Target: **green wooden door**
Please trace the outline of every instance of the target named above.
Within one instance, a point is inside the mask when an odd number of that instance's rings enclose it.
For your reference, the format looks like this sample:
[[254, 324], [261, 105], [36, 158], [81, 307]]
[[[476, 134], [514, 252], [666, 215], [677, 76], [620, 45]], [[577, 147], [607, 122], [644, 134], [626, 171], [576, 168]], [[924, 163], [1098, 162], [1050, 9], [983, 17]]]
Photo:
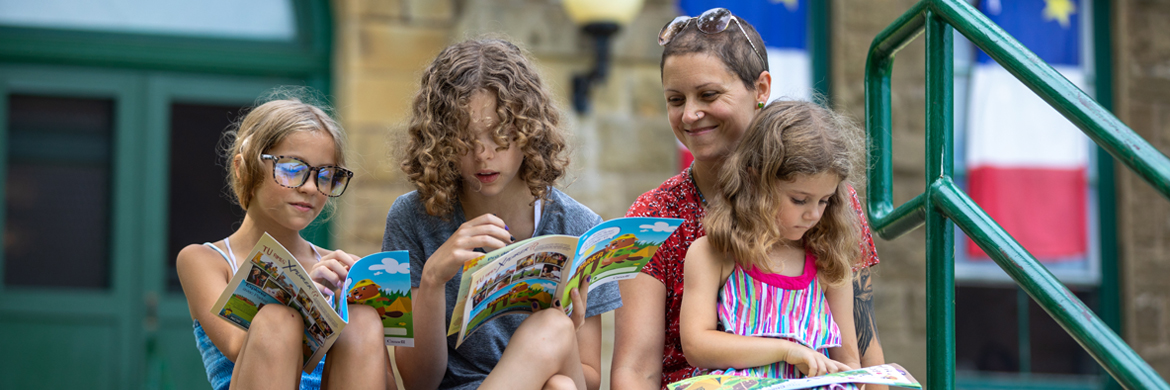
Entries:
[[153, 162], [146, 166], [143, 179], [147, 183], [143, 208], [150, 217], [145, 223], [144, 250], [147, 260], [144, 267], [143, 292], [148, 312], [155, 315], [146, 317], [146, 388], [207, 389], [208, 382], [194, 341], [191, 318], [175, 270], [175, 255], [184, 245], [206, 241], [216, 241], [230, 234], [244, 213], [230, 202], [224, 185], [226, 172], [222, 157], [216, 148], [227, 125], [238, 119], [241, 109], [252, 105], [259, 96], [278, 85], [301, 84], [296, 80], [175, 74], [151, 74], [145, 81], [145, 116], [147, 160]]
[[4, 65], [0, 67], [0, 192], [6, 197], [0, 217], [4, 248], [0, 261], [0, 335], [0, 388], [86, 389], [205, 389], [209, 387], [200, 357], [196, 349], [189, 312], [174, 267], [174, 256], [185, 244], [222, 239], [235, 228], [243, 214], [226, 195], [222, 157], [216, 149], [228, 125], [265, 92], [279, 85], [304, 84], [302, 80], [241, 76], [222, 76], [66, 67]]
[[140, 154], [125, 152], [142, 149], [142, 78], [124, 72], [3, 66], [0, 70], [0, 155], [0, 191], [5, 197], [5, 206], [0, 217], [5, 248], [0, 258], [0, 335], [0, 388], [71, 388], [114, 389], [127, 388], [139, 373], [137, 365], [121, 363], [137, 361], [142, 349], [141, 268], [143, 253], [138, 239], [144, 226], [140, 204], [143, 196], [138, 178], [144, 162]]

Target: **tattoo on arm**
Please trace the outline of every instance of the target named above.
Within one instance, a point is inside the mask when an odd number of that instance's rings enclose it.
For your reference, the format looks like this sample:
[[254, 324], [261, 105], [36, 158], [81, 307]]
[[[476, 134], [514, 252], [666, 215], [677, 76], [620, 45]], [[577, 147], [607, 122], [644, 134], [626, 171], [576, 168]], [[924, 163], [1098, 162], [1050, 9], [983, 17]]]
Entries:
[[876, 323], [874, 316], [872, 284], [870, 278], [870, 270], [868, 266], [855, 272], [853, 280], [855, 297], [854, 298], [854, 321], [858, 338], [857, 337], [860, 356], [864, 356], [869, 346], [878, 340], [877, 336]]

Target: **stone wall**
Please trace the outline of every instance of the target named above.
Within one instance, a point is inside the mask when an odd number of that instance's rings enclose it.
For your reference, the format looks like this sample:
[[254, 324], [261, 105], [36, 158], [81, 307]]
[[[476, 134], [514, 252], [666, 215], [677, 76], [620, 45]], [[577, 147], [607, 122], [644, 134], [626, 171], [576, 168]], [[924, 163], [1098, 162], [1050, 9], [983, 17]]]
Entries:
[[[1170, 377], [1170, 287], [1170, 275], [1170, 202], [1139, 177], [1117, 164], [1118, 231], [1122, 282], [1123, 317], [1126, 341], [1163, 377]], [[1170, 36], [1165, 31], [1170, 18], [1170, 1], [1121, 0], [1114, 4], [1114, 74], [1116, 97], [1115, 111], [1121, 120], [1163, 154], [1170, 154]]]
[[[879, 336], [887, 361], [899, 363], [923, 380], [926, 371], [925, 258], [925, 236], [921, 228], [891, 241], [875, 238], [881, 264], [874, 269], [874, 298]], [[834, 108], [850, 116], [858, 123], [864, 123], [864, 70], [868, 48], [875, 36], [917, 2], [913, 0], [880, 1], [834, 0], [831, 6], [832, 18], [832, 95]], [[925, 71], [924, 39], [920, 37], [897, 54], [891, 81], [894, 206], [900, 205], [924, 191]]]

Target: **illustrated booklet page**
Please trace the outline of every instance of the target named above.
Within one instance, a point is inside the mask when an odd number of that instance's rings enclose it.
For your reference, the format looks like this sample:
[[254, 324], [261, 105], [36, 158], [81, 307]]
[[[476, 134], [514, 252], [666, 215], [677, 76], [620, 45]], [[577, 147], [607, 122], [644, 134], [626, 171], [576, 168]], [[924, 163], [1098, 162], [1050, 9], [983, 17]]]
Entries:
[[669, 384], [666, 388], [670, 390], [711, 390], [724, 389], [728, 390], [749, 389], [774, 390], [803, 389], [840, 384], [852, 383], [863, 384], [874, 384], [916, 389], [921, 389], [921, 385], [911, 374], [898, 364], [884, 364], [876, 366], [813, 377], [794, 379], [764, 378], [723, 375], [705, 375], [693, 377]]
[[328, 300], [317, 289], [306, 271], [292, 255], [282, 245], [269, 235], [265, 233], [240, 266], [224, 291], [211, 309], [212, 313], [246, 330], [261, 307], [267, 304], [277, 304], [289, 306], [300, 313], [304, 323], [303, 351], [303, 371], [311, 372], [340, 334], [346, 323], [335, 311]]
[[448, 335], [458, 334], [457, 346], [481, 325], [501, 315], [532, 313], [534, 302], [542, 309], [550, 307], [555, 299], [560, 299], [568, 314], [572, 311], [570, 293], [586, 279], [590, 280], [589, 290], [609, 282], [631, 278], [650, 260], [658, 248], [681, 223], [682, 219], [636, 217], [615, 219], [601, 223], [579, 237], [560, 235], [539, 236], [518, 242], [464, 263], [457, 303], [453, 311]]
[[413, 327], [411, 286], [408, 251], [391, 251], [377, 253], [364, 257], [349, 268], [343, 290], [346, 294], [339, 294], [335, 302], [336, 308], [341, 317], [348, 322], [349, 315], [348, 304], [360, 304], [373, 307], [380, 316], [383, 325], [386, 345], [413, 347]]

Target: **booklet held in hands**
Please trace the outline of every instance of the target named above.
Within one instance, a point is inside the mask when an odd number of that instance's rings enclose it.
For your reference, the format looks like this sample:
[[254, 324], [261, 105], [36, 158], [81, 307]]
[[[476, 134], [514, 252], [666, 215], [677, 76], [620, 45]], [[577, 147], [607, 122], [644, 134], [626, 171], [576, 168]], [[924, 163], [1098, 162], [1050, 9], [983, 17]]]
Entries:
[[[303, 349], [303, 371], [311, 372], [339, 336], [346, 323], [347, 313], [339, 315], [332, 300], [325, 297], [315, 286], [307, 272], [286, 248], [265, 232], [250, 252], [211, 309], [211, 313], [247, 330], [260, 308], [267, 304], [285, 305], [300, 313], [304, 326]], [[353, 299], [359, 303], [374, 306], [383, 317], [383, 323], [386, 327], [387, 345], [391, 344], [391, 332], [395, 339], [406, 338], [400, 345], [412, 346], [413, 326], [410, 316], [410, 289], [409, 270], [389, 276], [389, 271], [354, 283], [352, 278], [368, 275], [361, 271], [389, 265], [388, 260], [401, 259], [393, 265], [395, 273], [409, 266], [405, 251], [377, 253], [363, 258], [352, 266], [346, 284], [347, 297], [353, 295], [353, 290], [365, 287], [371, 299]], [[387, 305], [383, 295], [373, 296], [365, 282], [376, 280], [384, 286], [399, 286], [383, 278], [405, 279], [405, 299], [392, 300]], [[395, 313], [399, 316], [386, 319]]]
[[590, 290], [608, 282], [631, 278], [650, 260], [658, 248], [684, 220], [679, 219], [635, 217], [614, 219], [599, 224], [579, 237], [560, 235], [539, 236], [520, 241], [464, 263], [458, 298], [447, 335], [458, 335], [457, 346], [481, 325], [501, 315], [516, 313], [531, 313], [534, 302], [542, 309], [550, 307], [555, 299], [560, 299], [567, 312], [572, 313], [570, 292], [588, 278]]

